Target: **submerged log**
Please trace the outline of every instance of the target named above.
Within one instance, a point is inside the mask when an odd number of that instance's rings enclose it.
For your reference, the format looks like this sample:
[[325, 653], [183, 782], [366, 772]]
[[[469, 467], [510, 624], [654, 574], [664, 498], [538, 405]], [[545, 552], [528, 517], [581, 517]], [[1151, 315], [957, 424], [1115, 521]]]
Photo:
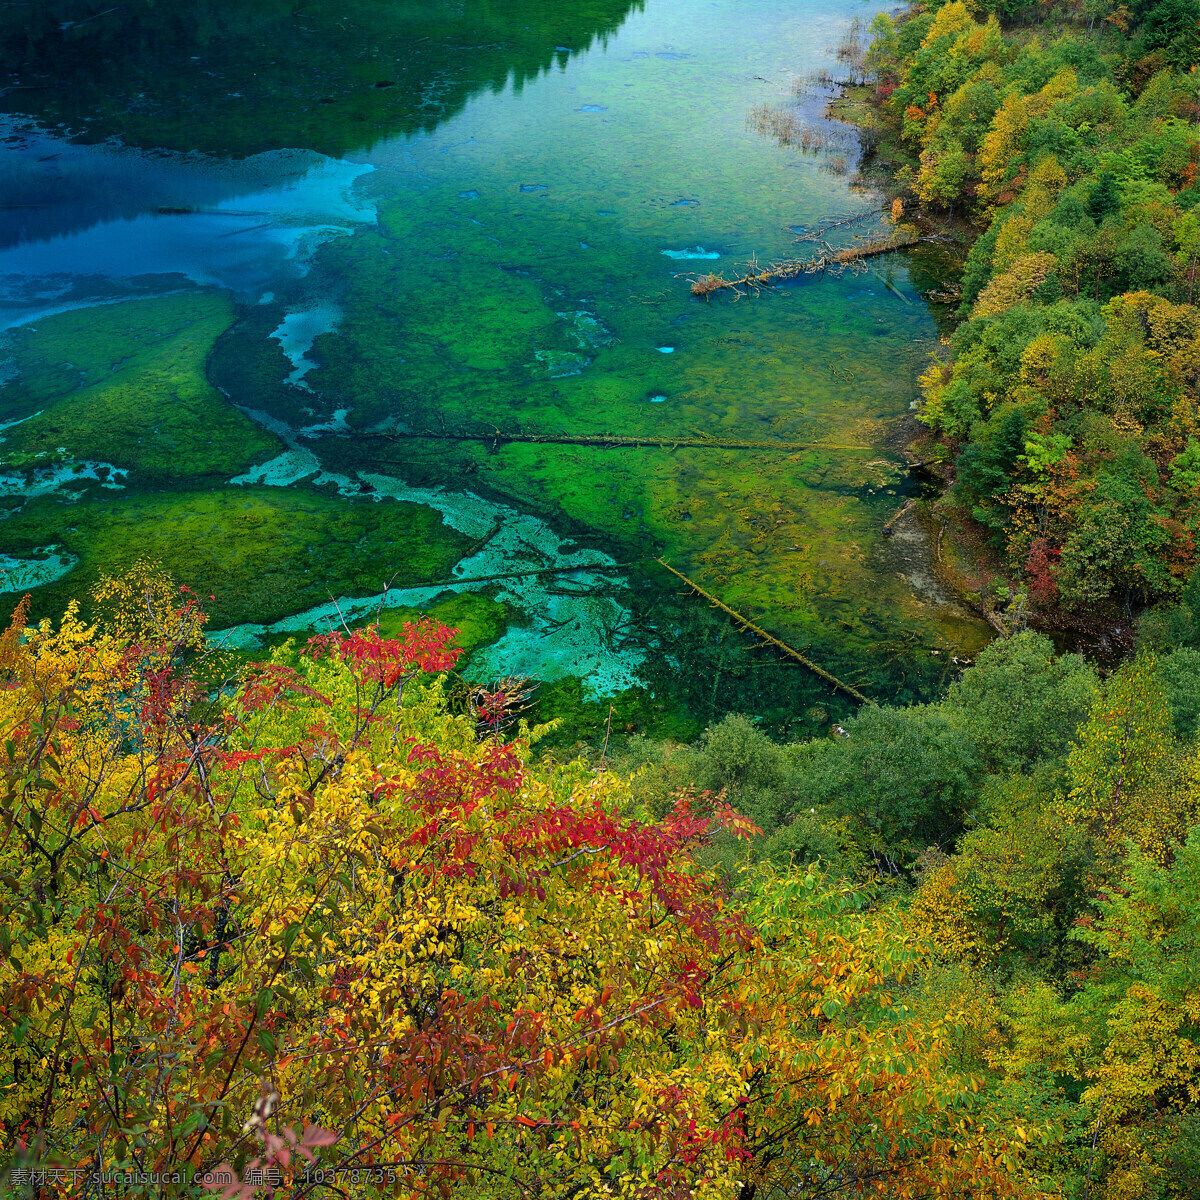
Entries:
[[357, 434], [356, 437], [377, 437], [387, 440], [437, 440], [490, 442], [494, 445], [514, 443], [577, 445], [610, 448], [656, 447], [660, 448], [697, 447], [795, 452], [818, 449], [841, 450], [873, 450], [868, 445], [745, 439], [708, 436], [674, 437], [600, 434], [596, 435], [534, 434], [508, 433], [496, 430], [486, 433], [472, 433], [460, 431], [418, 431], [383, 434]]
[[733, 618], [740, 627], [754, 634], [800, 663], [835, 688], [842, 691], [861, 703], [872, 704], [876, 702], [851, 685], [844, 682], [775, 636], [770, 634], [744, 616], [709, 593], [681, 572], [660, 558], [655, 560], [668, 571], [680, 579], [690, 588], [714, 606]]
[[510, 571], [472, 577], [454, 577], [444, 580], [421, 584], [414, 584], [402, 590], [421, 590], [459, 585], [484, 583], [513, 578], [522, 578], [540, 576], [549, 576], [579, 572], [611, 573], [618, 570], [628, 569], [648, 560], [643, 558], [621, 563], [590, 563]]
[[746, 274], [736, 279], [725, 279], [722, 275], [712, 273], [697, 277], [691, 276], [691, 293], [696, 296], [707, 296], [722, 290], [732, 290], [739, 296], [799, 275], [820, 273], [832, 269], [852, 268], [868, 259], [916, 244], [920, 239], [916, 234], [898, 230], [886, 239], [860, 243], [841, 249], [826, 246], [825, 251], [809, 259], [787, 259], [760, 270], [753, 259]]
[[907, 501], [898, 512], [883, 525], [881, 533], [886, 537], [892, 536], [895, 524], [902, 518], [916, 505], [917, 500], [913, 498]]

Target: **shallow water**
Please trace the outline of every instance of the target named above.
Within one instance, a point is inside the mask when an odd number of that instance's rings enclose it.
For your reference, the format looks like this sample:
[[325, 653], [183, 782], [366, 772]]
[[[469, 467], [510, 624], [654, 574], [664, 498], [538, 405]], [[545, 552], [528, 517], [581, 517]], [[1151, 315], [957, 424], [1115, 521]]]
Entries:
[[[520, 672], [558, 683], [550, 709], [628, 713], [628, 725], [684, 729], [733, 709], [758, 712], [776, 732], [813, 732], [845, 709], [817, 680], [750, 643], [652, 561], [661, 556], [730, 605], [881, 699], [932, 696], [954, 656], [974, 654], [987, 632], [937, 589], [918, 529], [888, 541], [880, 529], [915, 488], [894, 448], [935, 326], [900, 255], [851, 278], [809, 277], [754, 298], [693, 300], [685, 276], [795, 255], [797, 232], [879, 205], [846, 182], [858, 152], [847, 129], [826, 127], [841, 144], [818, 155], [776, 143], [750, 119], [765, 104], [820, 127], [826, 93], [794, 91], [809, 72], [837, 66], [833, 50], [852, 18], [875, 10], [852, 0], [652, 0], [644, 4], [480, 3], [408, 10], [360, 0], [346, 7], [314, 3], [296, 18], [267, 5], [210, 4], [205, 36], [130, 5], [116, 20], [146, 16], [141, 47], [121, 74], [46, 33], [22, 68], [34, 84], [57, 69], [89, 107], [48, 86], [10, 93], [9, 161], [21, 191], [0, 232], [0, 280], [12, 361], [0, 391], [0, 421], [30, 419], [4, 432], [5, 473], [25, 471], [24, 507], [0, 523], [0, 553], [56, 565], [34, 599], [48, 607], [139, 550], [137, 523], [120, 517], [149, 494], [159, 522], [175, 496], [190, 540], [198, 486], [225, 512], [244, 489], [237, 561], [193, 544], [154, 543], [176, 575], [214, 593], [232, 643], [250, 645], [372, 603], [419, 608], [449, 589], [502, 601], [509, 625], [471, 660], [480, 677]], [[289, 557], [271, 614], [251, 610], [242, 578], [279, 518], [271, 497], [284, 487], [352, 505], [364, 539]], [[433, 510], [421, 538], [432, 575], [413, 580], [414, 559], [372, 562], [397, 499]], [[495, 441], [504, 434], [732, 439], [793, 447], [619, 447]], [[120, 43], [102, 10], [79, 2], [78, 29]], [[594, 569], [493, 580], [492, 575], [578, 565]], [[81, 462], [112, 464], [101, 479], [68, 469]], [[318, 557], [328, 603], [311, 601]], [[373, 33], [342, 42], [339, 20]]]

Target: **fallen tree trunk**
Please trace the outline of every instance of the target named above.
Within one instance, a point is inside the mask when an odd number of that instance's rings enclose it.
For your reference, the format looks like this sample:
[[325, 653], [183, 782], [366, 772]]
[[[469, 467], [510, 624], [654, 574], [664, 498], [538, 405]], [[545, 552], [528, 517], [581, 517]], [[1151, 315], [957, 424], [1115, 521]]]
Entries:
[[495, 445], [512, 443], [554, 444], [615, 448], [658, 447], [662, 448], [697, 447], [793, 452], [816, 449], [845, 450], [873, 450], [872, 446], [771, 440], [757, 440], [708, 436], [676, 437], [601, 434], [597, 435], [535, 434], [506, 433], [496, 430], [488, 433], [411, 431], [385, 434], [356, 434], [356, 437], [377, 437], [387, 440], [435, 440], [491, 442]]
[[867, 259], [916, 244], [920, 239], [916, 234], [901, 232], [879, 241], [861, 243], [839, 250], [827, 246], [824, 252], [810, 259], [788, 259], [759, 270], [752, 259], [748, 273], [739, 278], [728, 280], [719, 274], [710, 274], [697, 277], [691, 276], [691, 293], [696, 296], [707, 296], [722, 290], [732, 290], [739, 296], [789, 278], [853, 266]]
[[472, 577], [455, 577], [426, 584], [414, 584], [402, 590], [419, 590], [491, 582], [505, 579], [587, 572], [608, 573], [632, 567], [647, 560], [639, 559], [621, 563], [587, 563], [575, 565], [517, 570]]
[[892, 536], [894, 527], [897, 522], [916, 505], [917, 499], [909, 499], [898, 512], [883, 525], [881, 533], [886, 537]]
[[844, 682], [747, 618], [709, 593], [681, 572], [660, 558], [655, 560], [668, 571], [683, 581], [686, 585], [713, 605], [733, 618], [741, 628], [748, 630], [802, 664], [830, 685], [864, 704], [875, 704], [876, 702], [851, 685]]

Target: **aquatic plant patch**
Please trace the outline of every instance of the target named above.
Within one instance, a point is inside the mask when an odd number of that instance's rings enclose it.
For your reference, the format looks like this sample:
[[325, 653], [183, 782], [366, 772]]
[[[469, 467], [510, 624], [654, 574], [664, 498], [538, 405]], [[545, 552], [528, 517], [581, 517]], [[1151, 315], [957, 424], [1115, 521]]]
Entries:
[[28, 465], [60, 456], [104, 462], [128, 471], [133, 481], [154, 482], [229, 474], [278, 448], [278, 441], [234, 408], [205, 378], [205, 364], [215, 341], [234, 321], [234, 307], [226, 296], [209, 293], [196, 293], [89, 308], [49, 317], [11, 334], [17, 375], [0, 394], [0, 415], [27, 417], [3, 432], [2, 455]]
[[58, 617], [71, 597], [84, 594], [103, 572], [120, 572], [145, 555], [157, 560], [174, 576], [203, 596], [214, 628], [251, 619], [272, 621], [341, 594], [375, 596], [392, 584], [403, 586], [443, 579], [472, 542], [444, 525], [439, 515], [428, 507], [389, 500], [355, 502], [295, 488], [228, 487], [205, 491], [132, 496], [109, 500], [90, 498], [70, 506], [46, 497], [31, 501], [22, 513], [0, 522], [0, 553], [21, 557], [46, 544], [51, 529], [66, 555], [76, 556], [79, 564], [60, 578], [33, 590], [33, 614]]

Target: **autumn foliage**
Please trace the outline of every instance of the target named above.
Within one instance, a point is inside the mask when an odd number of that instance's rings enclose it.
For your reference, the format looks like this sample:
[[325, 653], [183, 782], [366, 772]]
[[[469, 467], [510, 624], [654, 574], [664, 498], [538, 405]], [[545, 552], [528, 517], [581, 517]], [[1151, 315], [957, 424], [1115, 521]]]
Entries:
[[[95, 624], [71, 610], [59, 624], [23, 628], [20, 612], [0, 644], [4, 761], [0, 1004], [3, 1014], [1, 1116], [8, 1169], [178, 1171], [172, 1183], [126, 1185], [128, 1195], [252, 1195], [286, 1185], [290, 1196], [339, 1194], [332, 1183], [357, 1195], [739, 1197], [844, 1195], [1013, 1197], [1035, 1194], [1024, 1173], [1028, 1146], [1051, 1137], [1053, 1123], [998, 1120], [982, 1107], [978, 1082], [953, 1054], [954, 1019], [917, 1016], [903, 1000], [925, 954], [913, 933], [864, 895], [801, 870], [719, 881], [694, 855], [720, 828], [744, 836], [754, 827], [714, 797], [685, 795], [661, 821], [636, 808], [624, 780], [575, 762], [534, 761], [537, 732], [522, 723], [508, 742], [447, 711], [439, 672], [454, 664], [453, 630], [422, 622], [391, 641], [374, 629], [333, 632], [221, 680], [214, 672], [196, 602], [145, 571], [105, 586]], [[77, 1194], [82, 1175], [59, 1174], [39, 1195]]]
[[[1200, 65], [1200, 28], [1194, 3], [1148, 0], [1130, 7], [1071, 3], [1049, 12], [1017, 0], [950, 1], [876, 18], [869, 56], [876, 77], [898, 83], [878, 112], [896, 160], [908, 159], [895, 182], [930, 213], [953, 211], [977, 226], [960, 281], [959, 324], [922, 379], [920, 418], [937, 436], [952, 488], [942, 507], [960, 523], [975, 522], [1002, 554], [1009, 578], [1044, 612], [1129, 620], [1138, 607], [1175, 599], [1199, 564], [1195, 537], [1200, 524], [1200, 425], [1197, 421], [1200, 315], [1195, 304], [1200, 237], [1195, 79]], [[1023, 7], [1036, 28], [1002, 26]]]

